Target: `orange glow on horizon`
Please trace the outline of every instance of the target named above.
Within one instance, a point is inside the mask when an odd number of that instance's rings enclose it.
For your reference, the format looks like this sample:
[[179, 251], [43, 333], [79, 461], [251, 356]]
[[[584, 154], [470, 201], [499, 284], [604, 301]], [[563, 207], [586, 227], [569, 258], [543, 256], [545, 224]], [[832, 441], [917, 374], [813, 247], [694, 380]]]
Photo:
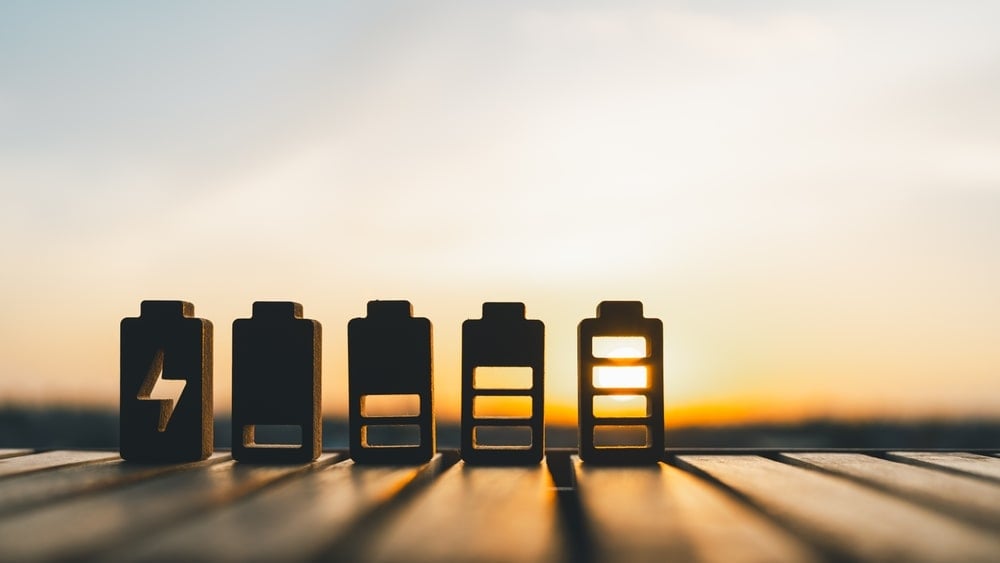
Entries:
[[[664, 397], [666, 426], [830, 419], [1000, 418], [1000, 220], [1000, 133], [992, 120], [998, 99], [996, 3], [908, 7], [865, 2], [844, 11], [818, 2], [666, 6], [640, 2], [605, 9], [565, 2], [542, 6], [507, 3], [414, 7], [401, 34], [398, 13], [370, 3], [303, 10], [242, 10], [223, 2], [194, 20], [182, 9], [123, 17], [113, 6], [89, 6], [102, 36], [38, 2], [3, 12], [10, 27], [0, 97], [0, 185], [4, 307], [0, 322], [0, 406], [118, 409], [119, 320], [136, 315], [144, 299], [184, 299], [214, 325], [214, 408], [220, 419], [231, 413], [231, 324], [259, 300], [293, 300], [323, 326], [322, 414], [330, 419], [348, 416], [347, 324], [373, 299], [404, 299], [433, 324], [434, 408], [439, 421], [460, 419], [462, 322], [480, 315], [483, 301], [517, 301], [545, 325], [545, 402], [549, 423], [576, 424], [578, 325], [604, 299], [636, 299], [663, 324]], [[643, 367], [596, 373], [600, 385], [642, 385]], [[135, 33], [159, 30], [138, 52]], [[145, 68], [156, 68], [157, 83], [135, 80]]]

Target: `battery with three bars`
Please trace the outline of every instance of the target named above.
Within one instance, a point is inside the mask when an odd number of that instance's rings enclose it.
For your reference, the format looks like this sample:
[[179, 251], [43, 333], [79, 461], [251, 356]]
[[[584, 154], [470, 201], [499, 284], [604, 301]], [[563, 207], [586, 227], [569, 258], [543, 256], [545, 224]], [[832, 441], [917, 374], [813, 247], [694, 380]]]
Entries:
[[544, 450], [544, 326], [540, 320], [526, 319], [524, 303], [483, 303], [482, 318], [466, 320], [463, 324], [462, 339], [462, 431], [461, 457], [467, 463], [488, 465], [533, 464], [541, 462]]

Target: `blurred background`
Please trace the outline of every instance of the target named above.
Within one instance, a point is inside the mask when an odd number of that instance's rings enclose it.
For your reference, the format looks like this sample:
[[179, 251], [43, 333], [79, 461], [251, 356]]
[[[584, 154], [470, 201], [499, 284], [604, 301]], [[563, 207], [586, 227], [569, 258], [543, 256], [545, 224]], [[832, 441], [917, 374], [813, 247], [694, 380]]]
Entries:
[[302, 302], [306, 316], [323, 322], [323, 404], [329, 447], [345, 445], [347, 323], [372, 299], [407, 299], [434, 324], [436, 408], [445, 447], [457, 441], [462, 320], [480, 317], [482, 301], [523, 300], [529, 316], [546, 322], [546, 414], [552, 445], [573, 445], [576, 414], [576, 324], [605, 299], [637, 299], [664, 325], [667, 445], [991, 447], [1000, 443], [1000, 19], [1000, 4], [987, 2], [580, 2], [544, 1], [498, 3], [408, 2], [170, 2], [4, 2], [0, 7], [0, 300], [0, 445], [114, 446], [117, 442], [119, 320], [137, 314], [142, 299], [184, 299], [215, 324], [215, 410], [223, 429], [230, 410], [231, 322], [249, 315], [253, 300], [284, 299]]

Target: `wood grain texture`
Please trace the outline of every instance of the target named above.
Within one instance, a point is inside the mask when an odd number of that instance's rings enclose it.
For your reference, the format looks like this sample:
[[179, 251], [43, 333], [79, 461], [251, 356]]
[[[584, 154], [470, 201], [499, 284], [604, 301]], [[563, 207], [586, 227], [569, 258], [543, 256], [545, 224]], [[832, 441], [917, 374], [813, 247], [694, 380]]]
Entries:
[[356, 553], [346, 553], [343, 558], [350, 561], [411, 562], [451, 561], [480, 562], [490, 561], [555, 562], [566, 560], [558, 527], [556, 495], [550, 475], [544, 465], [502, 467], [470, 466], [460, 462], [445, 472], [373, 532]]
[[7, 458], [0, 460], [0, 477], [6, 477], [65, 466], [102, 460], [119, 459], [118, 453], [109, 452], [63, 450], [57, 450]]
[[455, 451], [436, 456], [431, 464], [405, 467], [357, 466], [329, 453], [313, 464], [273, 466], [235, 463], [224, 453], [203, 462], [172, 465], [140, 465], [123, 462], [112, 452], [63, 452], [26, 453], [0, 460], [0, 466], [15, 464], [0, 481], [0, 561], [88, 559], [146, 561], [180, 560], [419, 561], [529, 561], [598, 563], [604, 561], [995, 561], [1000, 549], [1000, 484], [989, 474], [998, 457], [987, 454], [906, 453], [883, 459], [888, 454], [796, 452], [759, 457], [750, 452], [705, 453], [671, 456], [673, 465], [614, 467], [588, 465], [559, 450], [544, 464], [529, 466], [448, 466]]
[[71, 496], [97, 492], [105, 489], [126, 485], [171, 472], [199, 467], [229, 459], [229, 454], [216, 454], [208, 460], [186, 464], [150, 465], [129, 463], [120, 459], [100, 460], [90, 463], [61, 466], [48, 471], [30, 472], [0, 480], [0, 517], [10, 516], [32, 507], [55, 502]]
[[963, 473], [996, 481], [1000, 481], [1000, 460], [990, 456], [968, 453], [913, 452], [890, 452], [886, 455], [892, 459], [908, 463]]
[[8, 458], [13, 457], [31, 454], [35, 450], [27, 449], [15, 449], [5, 448], [0, 450], [0, 460]]
[[781, 455], [789, 460], [836, 474], [850, 477], [884, 490], [924, 504], [936, 510], [959, 517], [985, 528], [1000, 532], [1000, 486], [981, 480], [920, 466], [909, 465], [861, 454], [847, 453], [797, 453]]
[[438, 454], [430, 463], [419, 466], [403, 467], [359, 466], [349, 460], [316, 469], [278, 484], [254, 496], [198, 518], [193, 518], [160, 534], [154, 534], [130, 550], [113, 554], [115, 559], [134, 561], [245, 561], [249, 560], [290, 561], [312, 559], [378, 509], [398, 497], [403, 490], [431, 477], [442, 460]]
[[1000, 549], [1000, 538], [968, 526], [897, 497], [884, 494], [845, 479], [755, 456], [680, 456], [677, 462], [712, 478], [741, 495], [776, 520], [805, 539], [817, 543], [836, 556], [871, 561], [995, 561]]
[[[308, 469], [310, 465], [270, 466], [252, 466], [229, 461], [177, 472], [100, 494], [82, 497], [33, 510], [16, 518], [0, 520], [0, 561], [24, 560], [87, 559], [102, 551], [124, 549], [155, 531], [213, 508], [227, 505], [283, 477]], [[329, 456], [324, 462], [333, 461]]]
[[819, 559], [805, 544], [715, 486], [684, 471], [664, 464], [646, 467], [594, 467], [575, 460], [577, 488], [594, 552], [594, 561], [677, 561], [733, 563], [746, 562], [805, 562]]

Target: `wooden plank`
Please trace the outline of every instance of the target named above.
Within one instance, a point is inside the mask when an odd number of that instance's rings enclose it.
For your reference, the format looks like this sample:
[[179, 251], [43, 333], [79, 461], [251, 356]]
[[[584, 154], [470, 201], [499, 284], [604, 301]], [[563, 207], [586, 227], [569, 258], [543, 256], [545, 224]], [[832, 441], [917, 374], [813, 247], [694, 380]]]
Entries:
[[677, 461], [716, 480], [737, 493], [797, 534], [820, 545], [837, 558], [877, 561], [995, 561], [1000, 549], [1000, 538], [903, 500], [871, 489], [845, 479], [756, 456], [680, 456]]
[[911, 452], [888, 452], [887, 456], [895, 460], [922, 466], [958, 472], [994, 480], [1000, 482], [1000, 461], [990, 456], [968, 453]]
[[345, 561], [416, 562], [458, 561], [469, 562], [491, 561], [554, 562], [568, 560], [562, 550], [554, 485], [545, 465], [501, 467], [471, 466], [458, 462], [377, 527], [373, 526], [351, 545], [339, 546], [338, 558]]
[[198, 518], [191, 519], [158, 535], [149, 536], [141, 544], [108, 554], [111, 559], [133, 561], [304, 560], [316, 558], [339, 537], [348, 534], [368, 516], [396, 498], [405, 490], [430, 479], [441, 464], [440, 453], [427, 465], [406, 467], [362, 466], [346, 461], [307, 473], [295, 479], [287, 480], [240, 502]]
[[41, 504], [55, 502], [76, 495], [90, 493], [117, 486], [122, 486], [170, 472], [216, 463], [230, 458], [229, 454], [216, 454], [208, 460], [187, 464], [149, 465], [128, 463], [119, 458], [91, 463], [70, 465], [56, 468], [50, 471], [35, 472], [14, 476], [0, 481], [0, 518]]
[[0, 449], [0, 460], [8, 458], [13, 457], [31, 454], [35, 450], [27, 449]]
[[[284, 466], [249, 465], [228, 461], [177, 472], [99, 494], [81, 497], [32, 510], [15, 518], [0, 520], [0, 560], [9, 561], [21, 560], [86, 559], [103, 550], [137, 540], [165, 527], [230, 503], [283, 477], [307, 470], [313, 464]], [[319, 463], [328, 463], [336, 457], [327, 455]]]
[[1000, 531], [1000, 486], [984, 481], [919, 466], [908, 465], [861, 454], [843, 453], [795, 453], [781, 456], [794, 462], [849, 477], [924, 504], [934, 509], [949, 513], [989, 529]]
[[64, 450], [56, 450], [0, 460], [0, 477], [5, 477], [71, 465], [102, 460], [119, 459], [118, 453], [109, 452]]
[[797, 562], [815, 561], [819, 558], [804, 544], [722, 490], [682, 470], [663, 464], [645, 467], [595, 467], [582, 462], [577, 458], [575, 462], [577, 489], [596, 561], [658, 561], [669, 560], [699, 562]]

